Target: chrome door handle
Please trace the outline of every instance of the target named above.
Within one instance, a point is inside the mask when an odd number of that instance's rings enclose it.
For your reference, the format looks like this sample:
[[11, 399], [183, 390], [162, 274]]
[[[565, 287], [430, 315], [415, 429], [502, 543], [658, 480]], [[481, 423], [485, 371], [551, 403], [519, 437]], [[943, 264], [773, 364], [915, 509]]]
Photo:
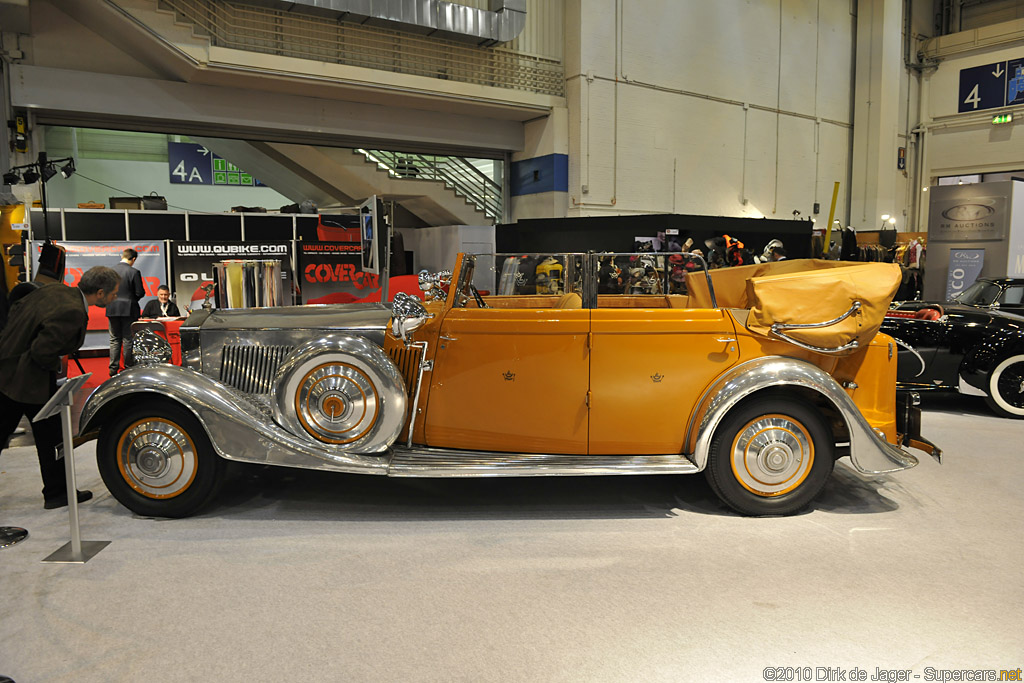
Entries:
[[716, 341], [722, 343], [733, 343], [737, 340], [735, 338], [727, 337], [720, 337], [716, 339]]
[[439, 339], [447, 341], [457, 341], [458, 339], [454, 337], [451, 337], [443, 335], [439, 335]]

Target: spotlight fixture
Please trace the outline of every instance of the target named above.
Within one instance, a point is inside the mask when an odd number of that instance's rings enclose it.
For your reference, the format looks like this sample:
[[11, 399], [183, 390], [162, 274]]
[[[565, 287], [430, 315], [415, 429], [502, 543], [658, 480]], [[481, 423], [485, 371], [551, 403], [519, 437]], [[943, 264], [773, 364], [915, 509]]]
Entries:
[[76, 169], [75, 164], [73, 159], [70, 159], [67, 164], [63, 166], [60, 170], [62, 177], [66, 179], [75, 173]]
[[57, 173], [56, 169], [52, 163], [48, 163], [41, 167], [41, 176], [44, 183], [50, 180]]
[[33, 184], [39, 180], [40, 176], [39, 172], [34, 168], [27, 168], [23, 173], [22, 179], [25, 184]]
[[5, 185], [13, 185], [17, 184], [21, 181], [21, 177], [17, 172], [13, 170], [3, 174], [3, 180]]

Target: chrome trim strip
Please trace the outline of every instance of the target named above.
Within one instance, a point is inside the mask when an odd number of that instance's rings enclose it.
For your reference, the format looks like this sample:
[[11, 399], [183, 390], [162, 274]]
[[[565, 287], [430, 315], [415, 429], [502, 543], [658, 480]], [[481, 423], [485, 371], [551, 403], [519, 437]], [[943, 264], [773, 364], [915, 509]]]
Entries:
[[847, 318], [861, 308], [862, 304], [858, 301], [854, 301], [849, 310], [840, 316], [832, 320], [818, 323], [773, 323], [772, 330], [781, 329], [803, 329], [827, 327], [838, 323]]
[[427, 448], [423, 447], [393, 447], [388, 469], [388, 477], [470, 477], [618, 475], [659, 474], [693, 474], [700, 470], [686, 456], [675, 454], [636, 456], [595, 456], [548, 454], [526, 454]]
[[846, 344], [839, 347], [832, 348], [815, 346], [801, 342], [781, 332], [772, 329], [771, 332], [781, 339], [791, 344], [810, 351], [825, 354], [834, 354], [857, 348], [859, 344], [857, 340], [853, 340]]
[[773, 323], [770, 329], [771, 333], [789, 343], [808, 350], [827, 354], [838, 353], [859, 347], [856, 339], [837, 348], [818, 347], [798, 341], [783, 333], [782, 330], [801, 329], [811, 329], [827, 327], [841, 322], [860, 309], [862, 305], [860, 301], [854, 301], [849, 310], [835, 319], [817, 323]]
[[424, 341], [409, 343], [410, 347], [420, 348], [421, 352], [418, 362], [416, 384], [413, 398], [410, 405], [408, 421], [408, 430], [406, 446], [411, 448], [417, 412], [418, 403], [420, 398], [423, 376], [425, 371], [432, 371], [433, 367], [433, 360], [427, 360], [428, 342]]
[[[913, 377], [918, 377], [926, 370], [926, 364], [921, 355], [910, 345], [895, 337], [892, 337], [893, 341], [900, 346], [901, 346], [910, 352], [916, 357], [920, 364], [920, 370]], [[981, 395], [985, 395], [983, 392]]]
[[129, 395], [135, 400], [147, 394], [155, 394], [172, 399], [191, 411], [204, 427], [217, 453], [226, 459], [263, 464], [352, 473], [386, 474], [387, 461], [380, 456], [354, 454], [290, 434], [272, 421], [264, 408], [240, 392], [203, 374], [176, 366], [159, 366], [131, 368], [104, 382], [86, 401], [80, 419], [80, 434], [100, 427], [93, 421], [101, 408], [110, 401]]
[[962, 377], [958, 375], [958, 391], [962, 394], [972, 396], [979, 396], [984, 397], [988, 395], [986, 392], [967, 383]]
[[[817, 392], [838, 409], [844, 420], [850, 435], [850, 457], [855, 468], [863, 474], [878, 474], [906, 469], [918, 464], [917, 458], [902, 449], [887, 442], [876, 434], [850, 397], [832, 377], [816, 366], [806, 361], [780, 356], [770, 356], [752, 360], [735, 366], [723, 375], [706, 391], [711, 398], [697, 433], [697, 440], [692, 458], [700, 470], [705, 468], [714, 432], [729, 411], [744, 398], [759, 390], [787, 386], [800, 386]], [[688, 427], [685, 444], [689, 442], [691, 432]]]

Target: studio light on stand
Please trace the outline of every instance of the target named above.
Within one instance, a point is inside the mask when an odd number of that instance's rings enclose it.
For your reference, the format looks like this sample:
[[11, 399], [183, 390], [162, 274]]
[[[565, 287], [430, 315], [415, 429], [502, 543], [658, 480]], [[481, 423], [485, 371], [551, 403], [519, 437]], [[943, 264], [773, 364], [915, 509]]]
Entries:
[[28, 185], [42, 180], [40, 187], [40, 197], [43, 214], [44, 232], [47, 242], [53, 242], [49, 231], [48, 210], [46, 192], [46, 182], [58, 173], [58, 164], [65, 164], [59, 168], [60, 175], [64, 178], [68, 178], [75, 173], [76, 169], [73, 157], [50, 160], [45, 152], [40, 152], [35, 162], [11, 168], [3, 177], [5, 185], [13, 185], [22, 182]]

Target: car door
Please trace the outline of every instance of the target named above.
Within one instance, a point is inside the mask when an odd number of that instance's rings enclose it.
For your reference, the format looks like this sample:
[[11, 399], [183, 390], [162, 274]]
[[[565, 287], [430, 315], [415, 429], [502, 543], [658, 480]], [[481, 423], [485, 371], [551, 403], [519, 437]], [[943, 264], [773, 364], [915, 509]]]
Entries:
[[586, 309], [528, 308], [455, 308], [449, 310], [442, 321], [427, 405], [426, 440], [429, 446], [505, 452], [587, 454], [588, 423], [587, 396], [590, 368], [587, 344], [591, 311]]
[[681, 452], [689, 416], [705, 388], [716, 378], [739, 360], [732, 317], [721, 309], [623, 308], [599, 308], [592, 311], [590, 427], [590, 454], [664, 454]]

